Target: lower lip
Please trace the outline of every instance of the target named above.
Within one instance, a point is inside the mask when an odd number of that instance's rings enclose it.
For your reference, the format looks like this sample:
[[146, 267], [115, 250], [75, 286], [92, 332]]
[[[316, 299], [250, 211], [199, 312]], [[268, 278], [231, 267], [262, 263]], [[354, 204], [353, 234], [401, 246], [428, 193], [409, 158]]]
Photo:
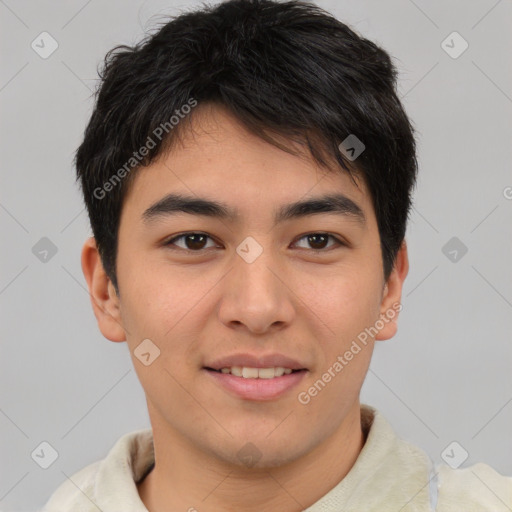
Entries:
[[275, 399], [280, 397], [299, 384], [307, 372], [307, 370], [303, 370], [268, 379], [238, 377], [231, 374], [225, 374], [211, 370], [204, 369], [213, 379], [229, 392], [240, 398], [248, 400], [258, 400], [262, 401]]

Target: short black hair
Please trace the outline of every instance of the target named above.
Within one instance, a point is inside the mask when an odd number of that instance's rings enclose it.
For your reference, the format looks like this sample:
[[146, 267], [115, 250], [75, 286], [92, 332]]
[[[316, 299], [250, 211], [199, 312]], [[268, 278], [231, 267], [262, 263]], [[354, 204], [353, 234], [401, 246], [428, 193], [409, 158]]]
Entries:
[[[107, 53], [100, 76], [94, 109], [75, 159], [76, 166], [91, 224], [103, 265], [117, 292], [116, 261], [119, 222], [124, 198], [135, 174], [166, 152], [194, 114], [193, 108], [198, 104], [220, 105], [227, 108], [252, 133], [286, 151], [292, 152], [269, 135], [273, 133], [301, 143], [321, 166], [335, 161], [336, 167], [363, 178], [370, 193], [379, 229], [385, 281], [389, 277], [405, 233], [417, 171], [416, 148], [413, 128], [396, 93], [397, 71], [388, 53], [313, 3], [296, 0], [281, 2], [270, 0], [229, 0], [213, 6], [203, 4], [201, 8], [172, 18], [135, 46], [118, 46]], [[353, 135], [364, 144], [364, 151], [353, 162], [349, 153], [340, 150], [340, 142]]]

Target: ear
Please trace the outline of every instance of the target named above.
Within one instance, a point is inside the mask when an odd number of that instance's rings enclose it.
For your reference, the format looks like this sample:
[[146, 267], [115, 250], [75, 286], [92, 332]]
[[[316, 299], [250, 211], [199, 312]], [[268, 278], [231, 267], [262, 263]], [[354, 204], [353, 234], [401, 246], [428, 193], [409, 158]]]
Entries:
[[380, 319], [382, 319], [385, 325], [378, 333], [375, 337], [375, 340], [386, 340], [391, 338], [397, 333], [397, 322], [399, 313], [402, 308], [400, 301], [404, 281], [408, 273], [409, 267], [407, 248], [405, 240], [404, 240], [397, 254], [394, 266], [390, 275], [384, 287], [380, 313]]
[[97, 247], [94, 237], [91, 237], [85, 242], [82, 250], [81, 261], [83, 273], [87, 282], [92, 305], [101, 333], [108, 339], [115, 342], [126, 341], [126, 337], [121, 318], [120, 311], [120, 302], [114, 287], [111, 281], [105, 272]]

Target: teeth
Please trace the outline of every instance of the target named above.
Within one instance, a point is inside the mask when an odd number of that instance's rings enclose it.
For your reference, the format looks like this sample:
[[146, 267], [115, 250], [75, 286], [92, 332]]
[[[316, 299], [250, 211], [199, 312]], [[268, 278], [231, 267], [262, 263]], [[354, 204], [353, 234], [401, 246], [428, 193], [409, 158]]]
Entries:
[[[235, 375], [236, 376], [241, 377], [243, 376], [242, 367], [234, 366], [235, 367], [231, 367], [231, 374]], [[229, 371], [229, 368], [228, 369]]]
[[245, 378], [258, 378], [259, 372], [260, 371], [256, 368], [244, 367], [242, 369], [242, 377]]
[[275, 369], [273, 368], [260, 368], [262, 369], [258, 369], [257, 373], [259, 378], [262, 379], [270, 379], [274, 377], [275, 375]]
[[278, 377], [283, 375], [284, 373], [284, 368], [282, 367], [278, 367], [274, 369], [275, 376]]
[[269, 368], [260, 368], [244, 367], [234, 366], [230, 368], [222, 368], [220, 373], [226, 374], [230, 373], [236, 376], [246, 378], [251, 378], [270, 379], [275, 377], [279, 377], [286, 374], [287, 375], [292, 373], [292, 369], [288, 368], [279, 367]]

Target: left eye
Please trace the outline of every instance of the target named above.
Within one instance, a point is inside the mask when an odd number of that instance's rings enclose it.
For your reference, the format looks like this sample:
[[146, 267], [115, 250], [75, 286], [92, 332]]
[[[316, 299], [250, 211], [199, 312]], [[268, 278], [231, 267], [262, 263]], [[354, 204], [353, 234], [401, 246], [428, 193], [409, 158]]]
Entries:
[[[214, 244], [208, 247], [207, 244], [208, 238], [213, 244], [213, 242], [210, 236], [203, 233], [192, 233], [183, 234], [171, 239], [165, 243], [166, 246], [175, 245], [183, 249], [196, 252], [216, 245]], [[309, 243], [311, 249], [318, 251], [336, 245], [340, 246], [344, 244], [337, 238], [327, 233], [310, 233], [299, 238], [296, 243], [297, 243], [304, 239], [308, 245]], [[329, 239], [333, 240], [335, 243], [327, 246]], [[176, 242], [180, 241], [181, 245]]]
[[327, 233], [313, 233], [302, 236], [298, 241], [305, 239], [307, 243], [311, 245], [314, 250], [321, 250], [331, 246], [326, 245], [329, 239], [334, 240], [336, 245], [340, 246], [344, 244], [337, 238]]

